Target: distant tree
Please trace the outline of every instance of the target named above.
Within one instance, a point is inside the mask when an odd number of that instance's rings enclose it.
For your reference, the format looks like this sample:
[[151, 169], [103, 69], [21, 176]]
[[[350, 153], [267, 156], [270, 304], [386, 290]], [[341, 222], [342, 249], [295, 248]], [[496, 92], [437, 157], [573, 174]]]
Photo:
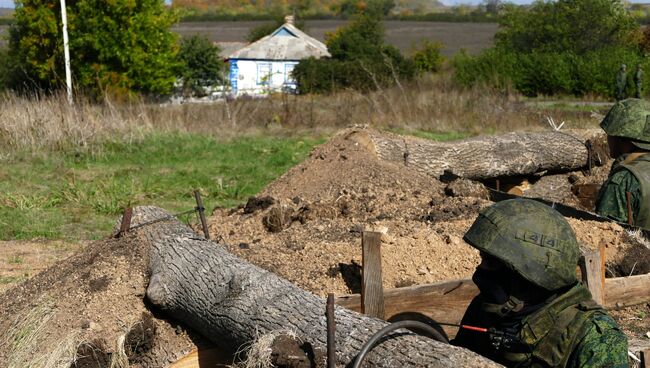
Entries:
[[499, 12], [502, 7], [503, 3], [501, 0], [484, 0], [481, 4], [481, 5], [485, 10], [486, 13], [493, 15], [498, 15]]
[[180, 51], [178, 57], [182, 65], [180, 74], [183, 82], [183, 93], [187, 96], [191, 95], [202, 96], [206, 95], [204, 87], [208, 87], [225, 83], [225, 64], [219, 55], [220, 50], [210, 42], [207, 38], [199, 36], [181, 39]]
[[456, 79], [463, 84], [486, 83], [500, 88], [513, 86], [519, 91], [529, 96], [557, 94], [568, 94], [581, 95], [589, 93], [611, 96], [614, 92], [613, 77], [621, 63], [632, 64], [644, 61], [640, 51], [643, 47], [640, 28], [621, 0], [563, 0], [549, 1], [539, 0], [527, 7], [504, 4], [499, 15], [499, 30], [495, 36], [495, 46], [484, 51], [479, 56], [459, 55], [454, 61]]
[[370, 90], [392, 84], [398, 79], [411, 79], [415, 73], [415, 68], [412, 61], [403, 57], [398, 49], [390, 45], [385, 44], [381, 13], [372, 10], [367, 12], [362, 12], [354, 16], [351, 22], [326, 36], [326, 43], [332, 59], [310, 59], [302, 61], [294, 68], [293, 75], [297, 82], [299, 90], [304, 93], [317, 92], [315, 93], [331, 92], [339, 88], [352, 88], [360, 90]]
[[531, 7], [527, 8], [510, 4], [504, 7], [504, 11], [499, 21], [500, 30], [495, 37], [497, 47], [504, 50], [519, 52], [541, 51], [570, 52], [577, 54], [582, 54], [602, 48], [623, 45], [629, 41], [639, 29], [638, 25], [633, 17], [626, 11], [624, 3], [619, 0], [569, 0], [545, 1], [537, 0]]
[[[104, 93], [129, 94], [139, 93], [158, 95], [167, 94], [172, 90], [178, 65], [176, 58], [177, 49], [176, 36], [169, 30], [176, 17], [164, 7], [164, 0], [77, 0], [67, 2], [72, 72], [78, 88], [89, 91], [98, 97]], [[16, 0], [15, 23], [11, 26], [9, 40], [10, 55], [14, 60], [15, 65], [8, 84], [15, 89], [39, 89], [52, 90], [61, 87], [64, 73], [63, 50], [61, 30], [60, 6], [58, 1], [27, 0]]]

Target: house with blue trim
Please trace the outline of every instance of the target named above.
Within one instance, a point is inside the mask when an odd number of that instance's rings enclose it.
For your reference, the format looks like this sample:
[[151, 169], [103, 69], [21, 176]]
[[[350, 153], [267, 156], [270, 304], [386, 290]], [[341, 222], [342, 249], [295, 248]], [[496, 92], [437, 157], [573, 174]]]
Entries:
[[321, 42], [309, 36], [294, 26], [292, 16], [286, 16], [284, 24], [269, 35], [240, 49], [229, 55], [231, 92], [235, 97], [244, 95], [257, 96], [279, 91], [296, 90], [296, 84], [291, 74], [295, 66], [303, 59], [311, 57], [317, 58], [330, 57], [327, 47]]

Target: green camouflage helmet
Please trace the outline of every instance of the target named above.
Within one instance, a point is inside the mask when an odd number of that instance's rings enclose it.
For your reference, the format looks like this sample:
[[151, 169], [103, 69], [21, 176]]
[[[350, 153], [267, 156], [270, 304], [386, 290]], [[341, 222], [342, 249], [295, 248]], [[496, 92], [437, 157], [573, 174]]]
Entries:
[[622, 137], [632, 139], [632, 143], [636, 146], [643, 149], [650, 150], [650, 102], [640, 99], [630, 98], [616, 103], [610, 110], [602, 121], [600, 127], [610, 136]]
[[481, 211], [478, 217], [465, 235], [464, 240], [477, 249], [497, 258], [525, 279], [550, 291], [576, 283], [576, 267], [579, 255], [579, 248], [574, 231], [561, 214], [547, 205], [528, 199], [513, 199], [497, 203]]

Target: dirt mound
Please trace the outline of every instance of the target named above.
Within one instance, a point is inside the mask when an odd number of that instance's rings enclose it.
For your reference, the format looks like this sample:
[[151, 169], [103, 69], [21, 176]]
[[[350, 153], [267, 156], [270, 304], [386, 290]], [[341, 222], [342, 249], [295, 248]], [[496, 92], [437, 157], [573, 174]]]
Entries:
[[[361, 232], [367, 229], [383, 232], [382, 258], [384, 286], [388, 288], [460, 278], [470, 277], [479, 260], [478, 252], [463, 242], [462, 237], [480, 210], [490, 204], [484, 184], [462, 180], [445, 183], [404, 166], [381, 161], [361, 142], [352, 138], [354, 131], [345, 131], [314, 150], [309, 159], [290, 170], [260, 193], [260, 198], [252, 198], [247, 205], [234, 210], [216, 209], [211, 218], [211, 231], [221, 237], [231, 252], [280, 275], [306, 289], [323, 296], [330, 292], [341, 294], [359, 292], [361, 253]], [[603, 179], [607, 169], [595, 168], [591, 175], [580, 172], [525, 179], [524, 193], [574, 205], [580, 203], [572, 191], [572, 183], [586, 183]], [[569, 219], [580, 241], [586, 247], [597, 248], [603, 244], [610, 259], [619, 257], [620, 249], [625, 247], [622, 228], [614, 224]], [[515, 178], [503, 185], [521, 182], [521, 178]]]
[[148, 252], [135, 237], [101, 241], [90, 245], [80, 253], [58, 263], [36, 276], [0, 295], [0, 308], [3, 312], [0, 321], [0, 367], [10, 367], [44, 366], [45, 362], [58, 362], [60, 367], [69, 363], [71, 367], [108, 367], [112, 361], [128, 361], [131, 367], [161, 367], [175, 360], [195, 347], [196, 337], [190, 335], [182, 328], [166, 320], [154, 318], [143, 301], [148, 280], [147, 270]]

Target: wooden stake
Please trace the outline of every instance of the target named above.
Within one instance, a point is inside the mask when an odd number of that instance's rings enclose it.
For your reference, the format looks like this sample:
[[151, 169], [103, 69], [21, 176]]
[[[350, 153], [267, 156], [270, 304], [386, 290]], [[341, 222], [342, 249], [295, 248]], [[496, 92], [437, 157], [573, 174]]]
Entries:
[[581, 271], [582, 281], [588, 288], [592, 295], [593, 300], [600, 305], [605, 305], [604, 294], [604, 286], [602, 274], [601, 259], [600, 251], [589, 251], [582, 256], [579, 263]]
[[130, 207], [125, 209], [123, 215], [119, 232], [116, 236], [117, 238], [124, 236], [130, 229], [132, 214], [132, 207], [131, 209]]
[[333, 293], [329, 293], [327, 299], [326, 309], [327, 327], [327, 368], [336, 368], [336, 353], [335, 334], [336, 330], [335, 311], [334, 307], [335, 303]]
[[362, 313], [369, 316], [384, 319], [384, 301], [382, 279], [381, 253], [380, 251], [382, 234], [378, 232], [374, 232], [364, 231], [362, 235], [362, 274], [361, 299]]
[[628, 223], [629, 225], [633, 225], [634, 223], [631, 197], [631, 193], [628, 191], [626, 191], [627, 210], [628, 216]]

